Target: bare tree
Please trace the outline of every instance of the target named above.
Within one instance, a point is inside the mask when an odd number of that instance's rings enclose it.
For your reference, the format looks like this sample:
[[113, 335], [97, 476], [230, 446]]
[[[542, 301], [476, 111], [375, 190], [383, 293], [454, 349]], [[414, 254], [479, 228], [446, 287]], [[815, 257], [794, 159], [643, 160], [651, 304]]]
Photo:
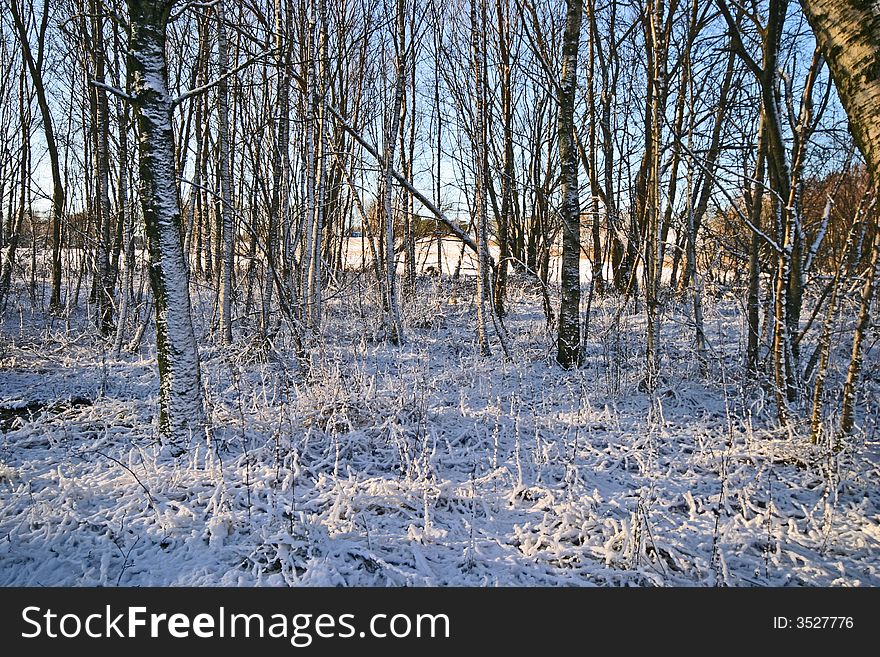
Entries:
[[[875, 198], [880, 194], [880, 16], [875, 3], [864, 0], [801, 0], [802, 6], [833, 76], [841, 102], [848, 115], [852, 134], [867, 163], [872, 179]], [[854, 426], [855, 396], [862, 364], [862, 345], [869, 322], [880, 253], [880, 231], [875, 230], [871, 249], [870, 264], [866, 273], [861, 295], [860, 308], [852, 345], [851, 356], [843, 392], [843, 406], [841, 418], [841, 432], [850, 433]]]
[[199, 354], [194, 335], [189, 294], [188, 271], [184, 257], [181, 230], [181, 218], [176, 178], [172, 124], [172, 101], [168, 89], [168, 72], [166, 60], [166, 31], [174, 0], [155, 2], [127, 0], [130, 19], [130, 34], [128, 64], [128, 87], [139, 135], [139, 191], [150, 262], [150, 281], [154, 299], [160, 388], [159, 430], [168, 443], [177, 443], [192, 434], [199, 435], [205, 428], [205, 415], [202, 398]]
[[403, 110], [404, 86], [406, 82], [406, 0], [395, 0], [395, 15], [393, 39], [394, 55], [394, 81], [392, 106], [385, 118], [382, 163], [383, 168], [382, 193], [382, 205], [384, 224], [386, 283], [388, 318], [388, 328], [392, 342], [399, 344], [405, 340], [399, 310], [395, 249], [394, 202], [393, 186], [394, 177], [392, 172], [398, 135]]
[[486, 0], [471, 0], [470, 6], [471, 32], [471, 52], [474, 81], [474, 121], [472, 138], [474, 157], [474, 212], [478, 248], [476, 280], [476, 295], [477, 329], [480, 353], [485, 356], [490, 355], [487, 321], [491, 306], [489, 302], [491, 290], [490, 275], [490, 256], [488, 246], [487, 190], [488, 184], [488, 163], [486, 149], [486, 131], [487, 127], [486, 104], [486, 54], [484, 28], [486, 24]]
[[567, 0], [566, 5], [567, 10], [562, 52], [562, 71], [559, 92], [558, 139], [561, 171], [562, 197], [561, 211], [563, 228], [562, 249], [562, 297], [559, 314], [559, 330], [557, 344], [557, 362], [565, 368], [577, 367], [582, 359], [580, 327], [580, 206], [578, 180], [578, 160], [574, 132], [574, 106], [577, 83], [577, 64], [583, 8], [583, 0]]
[[61, 165], [52, 114], [49, 106], [44, 79], [44, 69], [46, 38], [49, 19], [49, 2], [43, 2], [40, 20], [37, 30], [37, 53], [32, 52], [27, 26], [17, 0], [10, 0], [9, 4], [27, 68], [30, 73], [40, 111], [50, 162], [50, 167], [53, 186], [52, 197], [52, 242], [53, 246], [52, 265], [52, 287], [50, 308], [57, 312], [61, 307], [61, 287], [62, 265], [61, 261], [62, 239], [62, 227], [65, 203], [65, 190], [61, 174]]
[[[0, 263], [0, 311], [5, 306], [5, 302], [11, 286], [13, 271], [15, 266], [17, 250], [27, 215], [33, 209], [28, 207], [28, 191], [31, 169], [31, 158], [30, 139], [32, 119], [31, 114], [31, 93], [26, 81], [24, 69], [19, 76], [18, 106], [21, 143], [19, 158], [20, 175], [19, 182], [19, 194], [17, 211], [15, 217], [6, 230], [5, 246]], [[2, 216], [0, 216], [0, 224], [2, 224]]]
[[232, 184], [228, 77], [229, 73], [229, 50], [226, 22], [226, 12], [223, 0], [219, 0], [213, 5], [217, 24], [217, 42], [219, 66], [218, 104], [219, 156], [219, 174], [221, 195], [220, 204], [221, 213], [220, 230], [222, 249], [220, 264], [219, 308], [220, 312], [220, 343], [228, 344], [232, 342], [232, 310], [233, 278], [235, 266], [235, 225]]

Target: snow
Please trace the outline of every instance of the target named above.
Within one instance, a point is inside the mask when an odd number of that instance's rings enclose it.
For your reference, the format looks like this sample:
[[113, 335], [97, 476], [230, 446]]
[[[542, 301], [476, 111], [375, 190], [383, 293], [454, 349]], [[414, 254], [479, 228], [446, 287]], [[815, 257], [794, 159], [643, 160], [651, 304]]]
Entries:
[[[863, 430], [837, 450], [809, 444], [805, 431], [774, 429], [772, 397], [738, 371], [746, 328], [736, 299], [706, 297], [706, 326], [712, 360], [705, 378], [694, 355], [686, 302], [670, 300], [661, 335], [663, 384], [654, 400], [638, 390], [643, 357], [644, 318], [619, 307], [617, 299], [595, 299], [586, 364], [574, 373], [553, 365], [553, 336], [546, 333], [539, 294], [513, 276], [507, 321], [514, 358], [480, 358], [474, 330], [473, 279], [420, 281], [418, 299], [403, 300], [408, 343], [400, 348], [373, 338], [377, 297], [364, 276], [328, 293], [322, 339], [314, 339], [306, 367], [297, 361], [290, 337], [282, 333], [268, 350], [243, 340], [222, 350], [199, 334], [212, 438], [192, 438], [185, 455], [175, 459], [156, 446], [158, 390], [153, 336], [145, 335], [143, 351], [112, 358], [112, 347], [94, 339], [84, 317], [71, 317], [69, 328], [38, 313], [7, 313], [0, 329], [0, 409], [0, 466], [0, 585], [395, 585], [643, 585], [648, 586], [879, 585], [880, 509], [875, 406], [862, 419]], [[195, 318], [210, 317], [211, 290], [197, 290]], [[866, 373], [876, 372], [876, 355], [869, 355]]]

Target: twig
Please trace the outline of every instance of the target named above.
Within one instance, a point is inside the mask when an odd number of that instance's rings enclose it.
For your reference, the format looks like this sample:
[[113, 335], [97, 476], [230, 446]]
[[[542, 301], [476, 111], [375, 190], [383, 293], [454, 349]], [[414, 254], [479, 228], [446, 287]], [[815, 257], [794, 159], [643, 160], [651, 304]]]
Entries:
[[124, 100], [131, 102], [131, 101], [135, 100], [134, 97], [118, 88], [95, 79], [90, 79], [89, 82], [91, 85], [109, 92]]
[[156, 503], [148, 488], [146, 487], [133, 470], [117, 459], [99, 450], [95, 450], [96, 453], [116, 463], [130, 473], [136, 481], [143, 489], [147, 495], [152, 506], [156, 507]]
[[171, 101], [172, 108], [185, 100], [196, 95], [203, 93], [218, 85], [223, 81], [255, 63], [258, 59], [276, 52], [277, 48], [273, 48], [253, 56], [235, 68], [223, 74], [211, 82], [199, 86], [184, 92]]
[[131, 553], [138, 543], [142, 537], [138, 536], [135, 541], [125, 554], [123, 564], [116, 582], [116, 586], [119, 586], [123, 575], [128, 566], [128, 559]]

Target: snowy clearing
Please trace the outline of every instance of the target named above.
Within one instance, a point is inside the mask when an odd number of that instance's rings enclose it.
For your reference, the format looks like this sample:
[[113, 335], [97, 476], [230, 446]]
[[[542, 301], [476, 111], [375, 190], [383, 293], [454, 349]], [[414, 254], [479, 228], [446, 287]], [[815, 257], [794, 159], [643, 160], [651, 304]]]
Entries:
[[[246, 344], [202, 350], [204, 384], [214, 431], [211, 441], [192, 435], [186, 455], [175, 458], [156, 445], [157, 378], [153, 345], [114, 361], [95, 338], [39, 316], [7, 316], [0, 341], [0, 585], [409, 585], [732, 585], [879, 585], [880, 509], [875, 417], [866, 417], [861, 432], [839, 450], [810, 445], [805, 435], [773, 433], [771, 399], [759, 388], [738, 385], [743, 321], [735, 299], [710, 302], [706, 328], [714, 357], [704, 378], [691, 350], [685, 314], [664, 315], [664, 381], [654, 400], [640, 391], [642, 319], [610, 299], [594, 304], [586, 365], [574, 374], [551, 365], [552, 340], [546, 334], [538, 296], [519, 285], [513, 292], [507, 322], [515, 352], [511, 361], [477, 356], [468, 281], [422, 280], [421, 307], [407, 307], [408, 343], [399, 348], [371, 336], [372, 319], [354, 294], [341, 293], [327, 307], [324, 335], [304, 374], [282, 334], [268, 351]], [[876, 359], [869, 355], [866, 372], [876, 372]]]

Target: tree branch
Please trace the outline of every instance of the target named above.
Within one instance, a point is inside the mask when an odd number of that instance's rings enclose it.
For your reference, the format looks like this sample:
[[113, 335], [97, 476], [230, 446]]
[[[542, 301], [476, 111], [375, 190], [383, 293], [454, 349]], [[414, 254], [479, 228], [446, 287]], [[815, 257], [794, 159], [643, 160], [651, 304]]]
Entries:
[[256, 55], [250, 58], [235, 68], [227, 72], [216, 79], [210, 82], [187, 91], [178, 96], [170, 101], [173, 108], [185, 100], [205, 92], [216, 86], [228, 78], [235, 75], [239, 72], [248, 67], [261, 58], [272, 54], [276, 52], [278, 48], [272, 48]]
[[109, 92], [122, 99], [130, 102], [134, 100], [134, 97], [118, 88], [95, 79], [90, 79], [89, 83], [94, 86]]
[[169, 18], [169, 23], [175, 21], [183, 15], [187, 11], [190, 9], [210, 9], [216, 6], [218, 0], [211, 0], [207, 2], [197, 2], [197, 1], [185, 3], [180, 9], [173, 13]]
[[760, 80], [763, 74], [763, 70], [748, 53], [742, 40], [739, 27], [731, 15], [726, 5], [725, 0], [716, 0], [719, 8], [728, 26], [730, 33], [732, 45], [734, 49], [753, 74]]

